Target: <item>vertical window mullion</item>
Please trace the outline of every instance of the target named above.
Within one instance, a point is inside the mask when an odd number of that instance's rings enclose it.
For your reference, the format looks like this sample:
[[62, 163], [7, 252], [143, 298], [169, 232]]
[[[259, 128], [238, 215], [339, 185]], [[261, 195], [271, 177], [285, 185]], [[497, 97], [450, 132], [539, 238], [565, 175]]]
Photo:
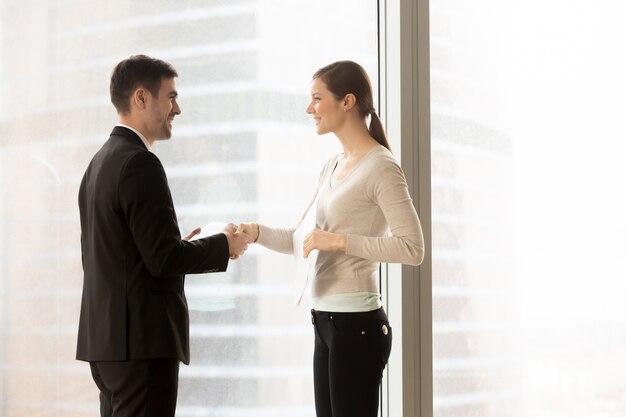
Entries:
[[380, 102], [381, 115], [387, 129], [391, 146], [405, 173], [410, 192], [422, 223], [427, 254], [421, 267], [404, 266], [389, 264], [382, 268], [384, 302], [394, 329], [394, 346], [389, 364], [385, 374], [383, 390], [383, 416], [397, 415], [422, 417], [431, 416], [433, 408], [432, 387], [432, 293], [430, 175], [430, 96], [429, 29], [428, 0], [382, 0], [379, 5]]

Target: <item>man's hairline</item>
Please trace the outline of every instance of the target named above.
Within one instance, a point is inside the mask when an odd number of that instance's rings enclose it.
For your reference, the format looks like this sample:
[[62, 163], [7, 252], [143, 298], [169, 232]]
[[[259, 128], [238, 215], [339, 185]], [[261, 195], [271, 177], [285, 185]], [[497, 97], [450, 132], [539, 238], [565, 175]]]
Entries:
[[140, 83], [135, 87], [132, 90], [130, 96], [131, 97], [137, 89], [142, 88], [149, 92], [152, 95], [156, 98], [158, 98], [160, 90], [164, 80], [172, 79], [173, 81], [176, 77], [177, 79], [177, 74], [172, 76], [162, 76], [159, 80], [158, 88], [156, 90], [156, 94], [153, 94], [151, 90], [147, 87], [144, 85]]

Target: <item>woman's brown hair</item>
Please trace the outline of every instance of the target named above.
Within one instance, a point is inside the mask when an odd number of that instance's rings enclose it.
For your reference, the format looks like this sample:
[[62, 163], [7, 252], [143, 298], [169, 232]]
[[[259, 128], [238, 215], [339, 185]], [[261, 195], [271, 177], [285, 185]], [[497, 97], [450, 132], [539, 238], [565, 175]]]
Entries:
[[364, 69], [358, 64], [352, 61], [345, 60], [332, 63], [320, 69], [314, 74], [313, 79], [321, 79], [332, 93], [339, 100], [343, 99], [347, 94], [353, 94], [356, 98], [356, 102], [358, 109], [360, 115], [364, 118], [371, 116], [369, 131], [370, 135], [380, 144], [390, 150], [384, 129], [380, 120], [374, 109], [371, 84], [368, 76]]

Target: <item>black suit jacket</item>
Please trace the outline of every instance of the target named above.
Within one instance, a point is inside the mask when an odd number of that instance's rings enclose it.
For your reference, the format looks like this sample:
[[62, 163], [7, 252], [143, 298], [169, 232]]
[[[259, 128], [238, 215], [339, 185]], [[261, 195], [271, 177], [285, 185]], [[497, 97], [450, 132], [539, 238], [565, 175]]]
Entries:
[[184, 274], [224, 271], [228, 265], [229, 253], [228, 243], [224, 233], [190, 242], [182, 241], [165, 172], [158, 158], [147, 150], [140, 138], [131, 130], [118, 126], [113, 129], [109, 139], [94, 156], [85, 173], [80, 186], [79, 201], [84, 278], [77, 348], [77, 359], [88, 361], [112, 361], [172, 357], [189, 364], [189, 321], [187, 304], [184, 292]]

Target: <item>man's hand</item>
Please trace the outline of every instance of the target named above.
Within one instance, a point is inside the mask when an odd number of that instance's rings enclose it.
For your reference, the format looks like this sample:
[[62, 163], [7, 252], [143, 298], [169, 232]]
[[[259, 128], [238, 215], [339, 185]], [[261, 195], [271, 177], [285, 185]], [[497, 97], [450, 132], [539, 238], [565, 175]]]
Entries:
[[230, 259], [235, 260], [244, 254], [248, 247], [248, 244], [253, 241], [249, 235], [237, 231], [237, 227], [234, 223], [230, 223], [223, 229], [223, 233], [226, 235], [228, 242], [230, 255]]
[[347, 236], [343, 234], [339, 234], [323, 231], [318, 229], [314, 229], [310, 233], [306, 235], [303, 244], [303, 252], [304, 258], [308, 258], [308, 256], [312, 250], [317, 249], [321, 251], [334, 251], [345, 252], [347, 244]]
[[191, 238], [192, 238], [201, 232], [201, 227], [196, 227], [187, 235], [182, 238], [182, 240], [187, 241], [191, 240]]
[[251, 240], [251, 242], [255, 242], [258, 240], [259, 234], [259, 225], [256, 223], [240, 223], [236, 233], [243, 233], [249, 236]]

